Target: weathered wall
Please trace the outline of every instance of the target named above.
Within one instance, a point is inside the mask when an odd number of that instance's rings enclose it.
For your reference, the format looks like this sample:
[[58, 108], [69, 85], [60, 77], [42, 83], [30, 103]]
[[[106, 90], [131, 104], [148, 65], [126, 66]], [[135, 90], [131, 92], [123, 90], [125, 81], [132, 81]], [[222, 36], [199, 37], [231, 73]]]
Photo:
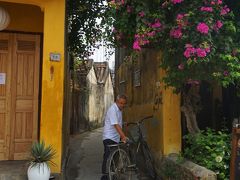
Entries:
[[98, 124], [102, 117], [104, 108], [103, 98], [102, 94], [103, 90], [103, 87], [98, 85], [97, 83], [97, 79], [94, 70], [94, 68], [92, 67], [87, 76], [87, 88], [89, 92], [88, 97], [88, 103], [84, 106], [88, 106], [88, 111], [86, 115], [86, 118], [88, 118], [90, 124]]
[[[116, 93], [125, 93], [128, 97], [128, 107], [124, 111], [124, 119], [128, 121], [135, 121], [149, 115], [154, 115], [153, 119], [146, 122], [145, 125], [147, 129], [147, 138], [152, 150], [154, 151], [157, 156], [161, 156], [162, 153], [165, 154], [180, 152], [181, 148], [181, 134], [180, 111], [180, 96], [173, 93], [171, 89], [165, 89], [163, 83], [161, 83], [161, 79], [164, 75], [164, 73], [159, 66], [161, 59], [161, 53], [158, 51], [145, 49], [137, 59], [133, 60], [127, 60], [126, 63], [121, 64], [116, 74]], [[117, 57], [124, 57], [123, 55]]]
[[113, 89], [111, 81], [110, 74], [108, 77], [105, 83], [106, 84], [101, 84], [97, 83], [97, 81], [95, 73], [93, 67], [92, 68], [87, 76], [87, 80], [88, 84], [87, 87], [89, 94], [88, 98], [88, 102], [86, 105], [87, 107], [86, 118], [89, 118], [89, 122], [91, 126], [98, 126], [103, 124], [103, 120], [105, 113], [107, 109], [113, 102]]
[[[104, 90], [104, 110], [105, 110], [103, 115], [105, 115], [105, 114], [107, 110], [112, 104], [114, 101], [114, 91], [112, 82], [111, 75], [109, 74], [107, 79], [105, 83]], [[101, 121], [103, 122], [104, 120], [102, 117]]]

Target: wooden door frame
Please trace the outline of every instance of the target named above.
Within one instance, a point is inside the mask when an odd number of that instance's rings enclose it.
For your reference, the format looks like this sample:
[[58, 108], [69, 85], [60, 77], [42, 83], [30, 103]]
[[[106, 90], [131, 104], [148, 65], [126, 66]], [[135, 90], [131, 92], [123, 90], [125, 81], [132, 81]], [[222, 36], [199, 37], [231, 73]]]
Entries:
[[[41, 115], [41, 111], [42, 107], [41, 104], [42, 98], [41, 100], [42, 94], [42, 77], [43, 61], [43, 37], [44, 37], [43, 33], [37, 32], [28, 32], [20, 31], [6, 30], [2, 30], [4, 31], [0, 31], [4, 33], [15, 34], [22, 34], [35, 35], [39, 35], [40, 37], [40, 55], [39, 72], [39, 93], [38, 110], [38, 139], [39, 141], [40, 133], [40, 125]], [[10, 47], [12, 48], [12, 46]], [[12, 49], [10, 50], [12, 51]]]
[[[42, 75], [43, 55], [43, 34], [41, 33], [31, 33], [15, 31], [2, 31], [2, 33], [13, 34], [15, 35], [9, 36], [9, 46], [8, 44], [9, 50], [7, 51], [11, 52], [8, 58], [8, 59], [15, 58], [16, 54], [14, 53], [16, 49], [14, 51], [14, 47], [16, 48], [13, 43], [15, 43], [16, 37], [18, 35], [24, 34], [27, 35], [38, 35], [40, 40], [39, 41], [39, 48], [40, 50], [38, 55], [39, 57], [38, 70], [39, 68], [38, 89], [38, 102], [37, 106], [38, 106], [37, 114], [35, 118], [37, 118], [37, 126], [36, 139], [39, 140], [40, 134], [41, 104], [42, 84]], [[9, 122], [9, 126], [7, 128], [8, 133], [6, 135], [6, 145], [7, 143], [5, 154], [6, 152], [7, 159], [12, 160], [14, 159], [14, 155], [13, 150], [13, 140], [11, 143], [11, 138], [14, 139], [14, 131], [11, 131], [12, 128], [15, 128], [15, 114], [10, 114], [12, 115], [7, 117], [9, 118], [5, 120]], [[16, 111], [15, 106], [16, 99], [12, 97], [12, 91], [16, 91], [16, 84], [15, 84], [11, 82], [7, 90], [9, 90], [10, 87], [11, 89], [11, 93], [7, 93], [6, 96], [10, 99], [11, 96], [11, 102], [10, 102], [6, 105], [7, 107], [7, 111], [10, 111], [10, 109], [15, 109], [14, 112]], [[12, 61], [8, 61], [11, 63], [9, 63], [7, 68], [8, 72], [13, 72], [9, 74], [8, 82], [10, 78], [12, 82], [12, 79], [15, 74], [16, 77], [16, 69], [13, 69], [13, 66]]]

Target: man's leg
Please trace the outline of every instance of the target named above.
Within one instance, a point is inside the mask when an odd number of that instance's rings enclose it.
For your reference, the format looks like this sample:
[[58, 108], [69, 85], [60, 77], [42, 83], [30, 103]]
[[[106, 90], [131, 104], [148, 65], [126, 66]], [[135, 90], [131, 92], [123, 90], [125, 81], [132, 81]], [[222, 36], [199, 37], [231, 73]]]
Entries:
[[107, 160], [110, 154], [110, 150], [108, 146], [109, 145], [117, 144], [116, 142], [109, 139], [107, 139], [103, 141], [104, 149], [103, 161], [102, 166], [102, 172], [103, 174], [107, 174], [108, 173], [106, 168]]

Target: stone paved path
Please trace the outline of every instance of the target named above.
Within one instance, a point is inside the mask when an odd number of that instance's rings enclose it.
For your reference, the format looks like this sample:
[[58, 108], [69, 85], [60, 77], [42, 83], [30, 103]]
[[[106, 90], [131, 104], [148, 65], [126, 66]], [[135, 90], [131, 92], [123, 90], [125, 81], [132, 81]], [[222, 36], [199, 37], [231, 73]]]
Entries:
[[[66, 170], [66, 180], [100, 180], [101, 178], [101, 168], [103, 152], [102, 135], [102, 128], [100, 128], [89, 132], [88, 132], [72, 137], [70, 141], [70, 155]], [[137, 179], [135, 176], [133, 180]]]

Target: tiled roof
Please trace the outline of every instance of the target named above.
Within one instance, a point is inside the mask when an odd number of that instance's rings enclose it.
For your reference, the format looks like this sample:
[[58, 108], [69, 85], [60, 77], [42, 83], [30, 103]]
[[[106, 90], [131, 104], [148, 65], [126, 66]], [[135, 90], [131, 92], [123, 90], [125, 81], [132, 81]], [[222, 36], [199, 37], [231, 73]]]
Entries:
[[84, 77], [87, 76], [87, 75], [92, 67], [94, 68], [95, 76], [96, 74], [97, 82], [98, 84], [102, 84], [104, 85], [110, 73], [111, 77], [112, 76], [111, 71], [109, 67], [109, 65], [107, 61], [103, 62], [93, 62], [93, 60], [91, 59], [87, 60], [84, 60], [78, 67], [76, 72], [78, 76]]

